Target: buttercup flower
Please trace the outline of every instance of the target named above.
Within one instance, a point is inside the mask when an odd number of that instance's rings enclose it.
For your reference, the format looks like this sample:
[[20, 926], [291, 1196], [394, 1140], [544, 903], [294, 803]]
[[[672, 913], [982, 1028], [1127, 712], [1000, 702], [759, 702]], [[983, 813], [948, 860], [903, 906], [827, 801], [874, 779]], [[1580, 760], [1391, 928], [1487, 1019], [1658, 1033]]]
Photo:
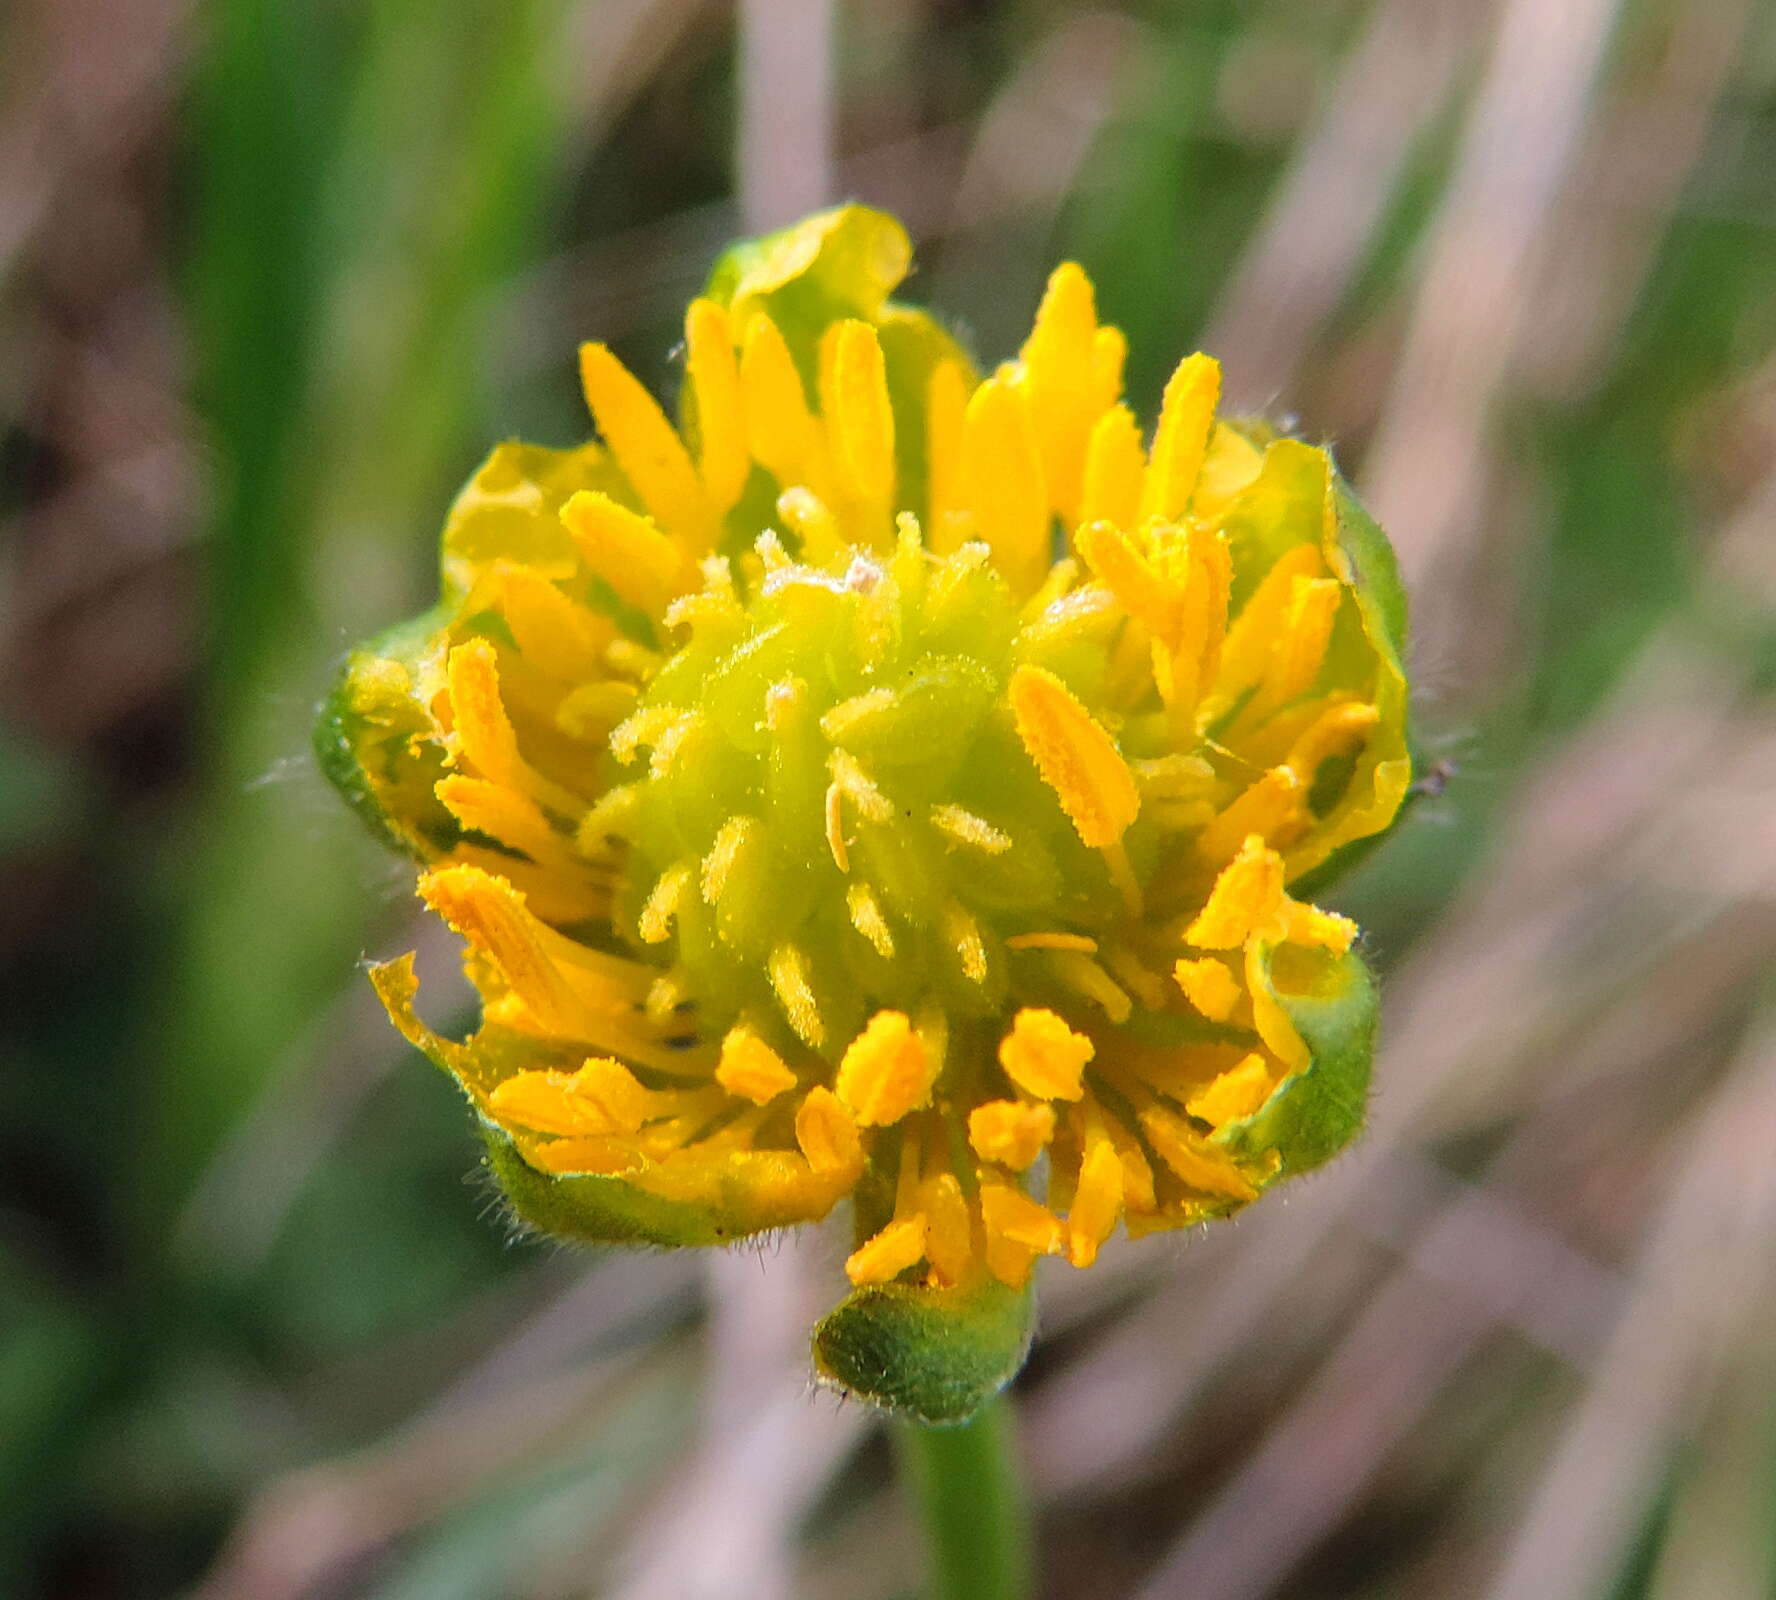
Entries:
[[419, 1020], [411, 957], [372, 974], [393, 1019], [469, 1096], [497, 1178], [518, 1215], [552, 1236], [712, 1246], [853, 1207], [852, 1295], [815, 1333], [820, 1370], [865, 1396], [937, 1420], [961, 1417], [1014, 1373], [1029, 1339], [1028, 1276], [1041, 1255], [1088, 1267], [1119, 1224], [1134, 1236], [1227, 1215], [1342, 1148], [1362, 1123], [1376, 1005], [1350, 921], [1311, 905], [1307, 889], [1392, 822], [1407, 786], [1402, 600], [1390, 550], [1319, 448], [1217, 413], [1219, 368], [1195, 354], [1171, 378], [1150, 444], [1120, 395], [1124, 339], [1096, 319], [1091, 283], [1073, 264], [1055, 271], [1019, 357], [984, 379], [932, 317], [887, 298], [910, 264], [905, 232], [882, 214], [847, 206], [730, 252], [688, 315], [678, 426], [602, 344], [581, 349], [581, 377], [601, 442], [567, 450], [501, 444], [462, 492], [445, 528], [440, 607], [353, 655], [319, 730], [327, 770], [391, 840], [423, 862], [419, 895], [464, 938], [482, 1022], [458, 1043]]

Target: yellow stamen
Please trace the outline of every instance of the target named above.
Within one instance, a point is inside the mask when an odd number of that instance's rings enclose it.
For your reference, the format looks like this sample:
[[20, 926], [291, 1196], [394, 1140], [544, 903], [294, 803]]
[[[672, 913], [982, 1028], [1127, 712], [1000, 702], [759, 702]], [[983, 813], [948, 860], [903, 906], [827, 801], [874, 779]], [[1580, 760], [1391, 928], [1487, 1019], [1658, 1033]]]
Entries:
[[969, 1142], [981, 1159], [995, 1162], [1017, 1171], [1023, 1171], [1033, 1164], [1052, 1139], [1056, 1117], [1051, 1106], [1006, 1100], [992, 1100], [975, 1107], [968, 1116]]
[[1283, 899], [1283, 864], [1280, 855], [1266, 846], [1261, 836], [1249, 836], [1237, 854], [1219, 874], [1203, 908], [1186, 931], [1186, 941], [1203, 949], [1230, 949], [1242, 946], [1254, 931], [1270, 925], [1281, 910]]
[[968, 911], [954, 900], [945, 906], [941, 919], [943, 935], [956, 955], [964, 976], [973, 983], [984, 983], [988, 975], [989, 967], [987, 950], [978, 922]]
[[964, 419], [961, 467], [964, 502], [973, 515], [976, 531], [993, 553], [994, 564], [1020, 596], [1037, 588], [1049, 565], [1049, 503], [1036, 441], [1026, 406], [1008, 377], [997, 376], [979, 385], [969, 402]]
[[1063, 1019], [1050, 1010], [1025, 1007], [1016, 1014], [1012, 1029], [1000, 1042], [998, 1054], [1002, 1066], [1015, 1085], [1038, 1100], [1077, 1100], [1083, 1092], [1083, 1069], [1096, 1053], [1092, 1039], [1071, 1029]]
[[1008, 948], [1016, 950], [1049, 950], [1077, 952], [1087, 954], [1094, 954], [1098, 948], [1096, 939], [1089, 936], [1056, 931], [1058, 932], [1033, 932], [1010, 936], [1005, 941]]
[[482, 778], [525, 793], [563, 816], [576, 816], [586, 802], [538, 772], [520, 753], [515, 730], [502, 699], [498, 662], [494, 646], [484, 638], [472, 638], [449, 651], [446, 676], [455, 742], [460, 753]]
[[1110, 1021], [1119, 1025], [1127, 1021], [1133, 1010], [1131, 997], [1115, 983], [1103, 966], [1085, 955], [1070, 951], [1056, 951], [1050, 958], [1050, 966], [1056, 977], [1104, 1011]]
[[600, 432], [649, 512], [699, 556], [714, 544], [715, 523], [701, 482], [678, 434], [648, 391], [603, 344], [589, 343], [580, 348], [582, 386]]
[[1101, 522], [1131, 528], [1137, 524], [1146, 462], [1138, 423], [1127, 405], [1116, 405], [1097, 419], [1088, 442], [1079, 513], [1081, 523]]
[[893, 958], [895, 946], [891, 931], [881, 907], [872, 890], [866, 884], [856, 883], [847, 888], [847, 909], [852, 924], [884, 960]]
[[1157, 1154], [1181, 1180], [1192, 1188], [1242, 1201], [1255, 1200], [1258, 1192], [1225, 1152], [1210, 1143], [1175, 1114], [1155, 1105], [1139, 1113], [1140, 1126]]
[[926, 1219], [922, 1214], [898, 1219], [890, 1223], [848, 1257], [844, 1267], [848, 1277], [855, 1286], [889, 1282], [916, 1264], [925, 1254]]
[[1071, 1264], [1079, 1269], [1090, 1266], [1115, 1226], [1124, 1204], [1124, 1166], [1110, 1138], [1100, 1132], [1094, 1138], [1089, 1133], [1067, 1221], [1066, 1251]]
[[1254, 1052], [1247, 1055], [1233, 1068], [1219, 1075], [1188, 1098], [1185, 1103], [1188, 1114], [1218, 1128], [1227, 1123], [1243, 1119], [1255, 1113], [1268, 1099], [1273, 1087], [1270, 1067], [1261, 1054]]
[[825, 1026], [811, 985], [807, 955], [796, 945], [784, 944], [775, 948], [767, 959], [767, 975], [784, 1015], [799, 1038], [811, 1048], [818, 1049], [825, 1041]]
[[1241, 989], [1226, 965], [1213, 958], [1181, 959], [1174, 963], [1174, 978], [1193, 1007], [1207, 1019], [1216, 1022], [1225, 1022], [1231, 1017], [1239, 1001]]
[[740, 363], [740, 378], [749, 448], [752, 455], [785, 486], [810, 480], [816, 426], [808, 405], [804, 386], [783, 336], [769, 316], [757, 313], [746, 324]]
[[1010, 682], [1010, 699], [1019, 737], [1046, 784], [1054, 791], [1084, 843], [1100, 850], [1117, 843], [1139, 813], [1140, 793], [1112, 738], [1054, 674], [1026, 663], [1015, 671]]
[[727, 310], [707, 298], [697, 298], [686, 310], [686, 368], [694, 404], [699, 447], [699, 469], [705, 493], [715, 515], [722, 515], [738, 500], [750, 472], [751, 460], [745, 435], [739, 371], [735, 355], [733, 332]]
[[1170, 520], [1180, 517], [1189, 505], [1204, 460], [1220, 387], [1220, 367], [1213, 359], [1200, 353], [1184, 358], [1167, 384], [1141, 501], [1140, 521], [1156, 517]]
[[796, 1076], [777, 1053], [750, 1027], [743, 1023], [732, 1027], [724, 1037], [715, 1078], [730, 1093], [763, 1106], [796, 1085]]
[[1000, 854], [1011, 849], [1012, 841], [1008, 835], [979, 816], [958, 805], [945, 803], [934, 806], [930, 814], [934, 826], [958, 843], [988, 854]]
[[836, 1074], [835, 1089], [840, 1099], [864, 1126], [889, 1126], [928, 1102], [935, 1074], [934, 1063], [924, 1043], [903, 1012], [878, 1010], [864, 1029], [847, 1047]]
[[855, 1120], [832, 1091], [823, 1085], [816, 1085], [808, 1091], [797, 1111], [795, 1122], [795, 1132], [798, 1145], [813, 1170], [819, 1174], [859, 1173], [865, 1157]]
[[822, 366], [822, 406], [841, 483], [849, 495], [868, 504], [885, 506], [893, 493], [895, 432], [882, 351], [875, 329], [863, 321], [846, 320], [829, 328]]
[[668, 869], [660, 876], [649, 893], [638, 916], [638, 933], [645, 943], [663, 943], [670, 937], [672, 924], [692, 886], [694, 873], [688, 863], [679, 863]]
[[968, 1205], [956, 1176], [949, 1172], [940, 1172], [920, 1185], [920, 1208], [926, 1220], [924, 1253], [940, 1283], [952, 1285], [964, 1279], [973, 1258], [972, 1222]]
[[651, 615], [659, 615], [675, 598], [696, 587], [699, 573], [687, 553], [648, 519], [620, 505], [601, 492], [581, 490], [562, 506], [561, 517], [589, 570], [605, 580], [622, 599]]
[[700, 887], [704, 900], [713, 905], [720, 900], [737, 860], [750, 843], [756, 847], [762, 841], [763, 829], [758, 819], [743, 815], [736, 815], [727, 819], [718, 831], [702, 864]]

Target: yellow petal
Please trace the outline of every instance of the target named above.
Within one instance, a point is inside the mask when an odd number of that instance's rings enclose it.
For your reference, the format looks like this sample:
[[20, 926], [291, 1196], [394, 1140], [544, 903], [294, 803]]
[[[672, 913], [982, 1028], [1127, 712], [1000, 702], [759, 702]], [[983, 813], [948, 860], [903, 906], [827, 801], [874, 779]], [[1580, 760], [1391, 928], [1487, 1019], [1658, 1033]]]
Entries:
[[1061, 1246], [1063, 1231], [1059, 1220], [1040, 1203], [1007, 1184], [987, 1183], [981, 1186], [980, 1199], [984, 1225], [989, 1238], [1003, 1239], [1040, 1254], [1055, 1253]]
[[520, 753], [515, 729], [503, 701], [497, 654], [491, 642], [476, 637], [452, 648], [446, 661], [446, 681], [454, 740], [461, 756], [485, 779], [524, 793], [559, 814], [571, 818], [584, 809], [585, 800], [538, 772]]
[[1129, 529], [1137, 524], [1146, 461], [1138, 423], [1127, 405], [1118, 405], [1103, 413], [1094, 424], [1088, 443], [1079, 514], [1080, 522], [1101, 521]]
[[742, 346], [740, 377], [749, 450], [785, 487], [809, 481], [809, 471], [814, 450], [815, 425], [800, 376], [781, 333], [769, 316], [759, 313], [748, 320]]
[[1225, 1152], [1206, 1140], [1179, 1117], [1157, 1105], [1142, 1112], [1139, 1118], [1142, 1130], [1159, 1157], [1187, 1186], [1242, 1201], [1255, 1199], [1258, 1192]]
[[886, 503], [894, 493], [895, 424], [889, 398], [883, 354], [874, 327], [857, 320], [845, 320], [829, 330], [830, 356], [823, 366], [822, 403], [839, 477], [848, 495], [873, 505]]
[[854, 1119], [832, 1091], [823, 1085], [817, 1085], [808, 1092], [797, 1111], [795, 1125], [797, 1143], [813, 1170], [819, 1174], [861, 1173], [864, 1158], [861, 1141]]
[[1218, 1128], [1225, 1123], [1249, 1117], [1259, 1109], [1270, 1096], [1273, 1086], [1270, 1067], [1261, 1054], [1254, 1052], [1247, 1055], [1234, 1067], [1219, 1075], [1188, 1098], [1186, 1108], [1190, 1115]]
[[995, 565], [1018, 595], [1036, 590], [1051, 561], [1049, 501], [1036, 439], [1025, 404], [1008, 377], [997, 376], [979, 385], [968, 404], [964, 418], [961, 470], [964, 505], [973, 515], [976, 534], [990, 547]]
[[1109, 1237], [1122, 1210], [1124, 1197], [1124, 1169], [1115, 1147], [1106, 1136], [1091, 1140], [1081, 1166], [1068, 1216], [1066, 1245], [1068, 1257], [1073, 1266], [1083, 1268], [1092, 1264], [1105, 1240]]
[[1038, 1100], [1077, 1100], [1083, 1092], [1083, 1069], [1096, 1053], [1092, 1039], [1071, 1029], [1062, 1018], [1050, 1010], [1025, 1007], [1017, 1013], [1011, 1031], [1001, 1040], [998, 1053], [1001, 1065], [1016, 1086]]
[[1241, 995], [1241, 988], [1224, 962], [1211, 958], [1181, 959], [1174, 964], [1174, 979], [1194, 1008], [1210, 1021], [1224, 1022], [1231, 1016]]
[[604, 579], [623, 600], [658, 619], [673, 600], [698, 585], [698, 572], [682, 546], [661, 532], [651, 520], [625, 508], [599, 491], [578, 491], [564, 504], [560, 515], [589, 571]]
[[1246, 839], [1238, 853], [1219, 873], [1204, 907], [1185, 933], [1186, 941], [1203, 949], [1230, 949], [1242, 946], [1255, 931], [1265, 928], [1278, 916], [1283, 904], [1283, 864], [1280, 855], [1266, 846], [1262, 838], [1254, 834]]

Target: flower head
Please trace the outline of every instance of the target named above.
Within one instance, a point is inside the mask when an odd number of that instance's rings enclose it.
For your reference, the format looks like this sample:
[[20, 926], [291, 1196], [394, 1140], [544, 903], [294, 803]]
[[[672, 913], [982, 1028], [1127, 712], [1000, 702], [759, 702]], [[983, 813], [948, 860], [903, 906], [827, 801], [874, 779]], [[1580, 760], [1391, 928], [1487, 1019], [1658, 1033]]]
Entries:
[[1310, 905], [1302, 888], [1392, 821], [1408, 783], [1400, 594], [1389, 549], [1318, 448], [1217, 414], [1218, 366], [1192, 355], [1173, 374], [1150, 443], [1121, 397], [1122, 335], [1097, 321], [1091, 284], [1076, 265], [1056, 270], [1019, 357], [983, 380], [932, 318], [887, 299], [909, 265], [906, 235], [889, 217], [849, 206], [730, 252], [688, 315], [679, 425], [600, 344], [581, 350], [581, 378], [601, 442], [566, 451], [502, 444], [461, 493], [445, 528], [441, 606], [354, 655], [320, 727], [322, 755], [348, 794], [424, 866], [418, 892], [464, 939], [483, 1020], [461, 1043], [419, 1021], [410, 958], [373, 974], [393, 1018], [461, 1086], [478, 1113], [493, 1167], [519, 1215], [560, 1237], [713, 1245], [854, 1206], [853, 1296], [816, 1333], [822, 1370], [870, 1397], [936, 1417], [962, 1415], [1016, 1369], [1028, 1337], [1026, 1282], [1039, 1256], [1087, 1267], [1119, 1224], [1135, 1235], [1226, 1215], [1341, 1148], [1363, 1118], [1375, 1000], [1348, 920]]

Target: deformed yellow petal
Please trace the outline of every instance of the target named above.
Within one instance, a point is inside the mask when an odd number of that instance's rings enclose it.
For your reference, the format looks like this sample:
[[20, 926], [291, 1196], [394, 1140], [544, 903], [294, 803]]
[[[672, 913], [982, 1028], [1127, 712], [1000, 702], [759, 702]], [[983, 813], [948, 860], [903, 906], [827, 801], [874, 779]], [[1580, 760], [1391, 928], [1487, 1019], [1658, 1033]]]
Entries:
[[1235, 1010], [1241, 994], [1240, 986], [1224, 962], [1211, 958], [1181, 959], [1174, 963], [1174, 977], [1190, 1003], [1208, 1020], [1225, 1023]]
[[1159, 1106], [1152, 1106], [1139, 1115], [1140, 1126], [1157, 1154], [1184, 1183], [1195, 1189], [1244, 1201], [1255, 1199], [1258, 1191], [1223, 1150], [1212, 1144], [1179, 1117]]
[[654, 1111], [654, 1098], [618, 1060], [593, 1058], [574, 1074], [551, 1071], [522, 1071], [496, 1085], [488, 1097], [488, 1105], [500, 1122], [564, 1137], [637, 1132]]
[[1009, 693], [1018, 735], [1044, 781], [1053, 789], [1084, 843], [1099, 849], [1115, 844], [1140, 811], [1140, 794], [1134, 777], [1109, 734], [1053, 673], [1026, 663], [1013, 673]]
[[895, 470], [895, 422], [889, 398], [883, 354], [874, 327], [858, 320], [845, 320], [828, 331], [830, 355], [822, 367], [822, 403], [831, 440], [832, 455], [844, 487], [853, 498], [872, 504], [885, 504], [893, 493]]
[[883, 1126], [897, 1122], [909, 1112], [928, 1103], [936, 1068], [923, 1041], [903, 1012], [879, 1010], [846, 1049], [836, 1075], [835, 1088], [839, 1098], [864, 1126]]
[[816, 428], [801, 379], [782, 334], [769, 316], [758, 312], [747, 323], [742, 345], [740, 379], [750, 453], [785, 486], [809, 482]]
[[795, 1128], [797, 1144], [816, 1174], [860, 1173], [863, 1165], [864, 1155], [856, 1123], [837, 1096], [824, 1085], [816, 1085], [808, 1093], [797, 1110]]
[[660, 618], [673, 600], [697, 586], [698, 571], [684, 549], [657, 528], [651, 520], [627, 509], [599, 491], [578, 491], [562, 507], [561, 517], [589, 570], [606, 581], [621, 598], [651, 616]]
[[1113, 1143], [1106, 1136], [1089, 1140], [1081, 1166], [1067, 1222], [1066, 1251], [1071, 1264], [1080, 1269], [1092, 1265], [1123, 1209], [1125, 1180], [1123, 1164]]
[[974, 1249], [970, 1211], [957, 1177], [948, 1171], [939, 1173], [919, 1186], [921, 1209], [926, 1219], [925, 1254], [940, 1282], [953, 1285], [964, 1278], [973, 1259]]
[[1124, 528], [1133, 528], [1137, 523], [1146, 462], [1139, 426], [1130, 408], [1117, 404], [1098, 418], [1089, 436], [1078, 519], [1083, 523], [1101, 521]]
[[704, 490], [714, 512], [721, 515], [738, 500], [752, 466], [746, 438], [738, 363], [735, 356], [733, 332], [727, 311], [713, 300], [699, 298], [691, 302], [686, 315], [686, 369], [694, 399], [699, 448], [699, 468]]
[[1228, 1122], [1242, 1119], [1255, 1113], [1269, 1097], [1274, 1086], [1269, 1065], [1261, 1054], [1252, 1051], [1230, 1070], [1220, 1074], [1188, 1098], [1186, 1108], [1189, 1114], [1217, 1128]]
[[521, 755], [515, 729], [503, 701], [496, 648], [485, 638], [472, 638], [450, 650], [445, 668], [454, 737], [460, 754], [486, 780], [521, 791], [562, 816], [576, 816], [586, 802], [539, 772]]
[[978, 1105], [968, 1115], [969, 1144], [982, 1159], [995, 1162], [1017, 1171], [1024, 1171], [1033, 1164], [1052, 1139], [1056, 1117], [1051, 1106], [1007, 1100], [991, 1100]]
[[1186, 931], [1186, 941], [1203, 949], [1231, 949], [1244, 945], [1253, 932], [1269, 925], [1282, 909], [1284, 872], [1281, 857], [1256, 834], [1248, 837], [1235, 857], [1220, 871], [1205, 906]]
[[847, 1275], [854, 1285], [888, 1282], [916, 1264], [926, 1253], [926, 1220], [922, 1214], [891, 1222], [851, 1254], [844, 1265]]
[[1025, 403], [1008, 377], [998, 376], [981, 383], [968, 403], [964, 419], [961, 466], [963, 502], [973, 515], [976, 532], [992, 551], [995, 565], [1019, 595], [1035, 591], [1049, 565], [1050, 508], [1036, 439]]
[[1015, 1085], [1038, 1100], [1077, 1100], [1083, 1092], [1083, 1070], [1096, 1053], [1092, 1039], [1073, 1030], [1059, 1015], [1046, 1009], [1025, 1007], [1017, 1013], [1011, 1031], [1001, 1040], [998, 1054], [1002, 1066]]
[[981, 1186], [980, 1199], [984, 1225], [989, 1236], [1004, 1239], [1040, 1254], [1054, 1253], [1060, 1248], [1063, 1232], [1061, 1223], [1046, 1207], [1008, 1184], [987, 1182]]
[[737, 1023], [724, 1037], [715, 1076], [718, 1083], [730, 1093], [762, 1106], [796, 1085], [796, 1075], [775, 1051], [749, 1026]]

